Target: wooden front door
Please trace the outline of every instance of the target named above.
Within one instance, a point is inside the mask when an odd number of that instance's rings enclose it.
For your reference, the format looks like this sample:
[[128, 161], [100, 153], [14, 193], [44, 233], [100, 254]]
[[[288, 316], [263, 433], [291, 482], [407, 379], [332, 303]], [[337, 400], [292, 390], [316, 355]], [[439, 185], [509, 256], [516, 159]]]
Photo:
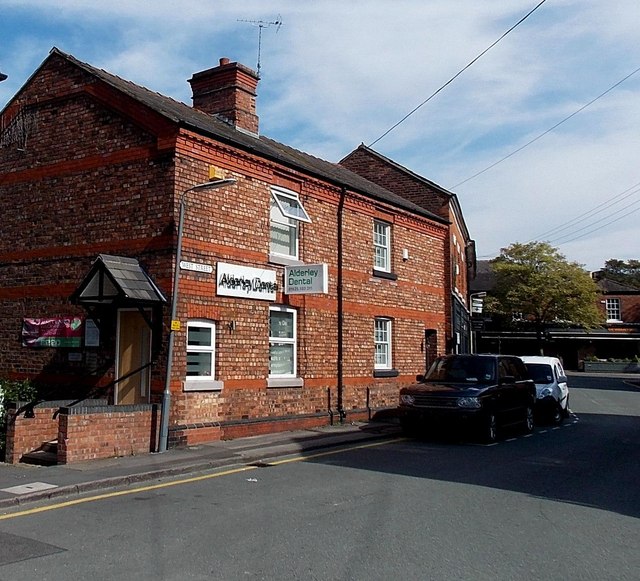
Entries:
[[151, 338], [150, 329], [140, 312], [136, 310], [120, 310], [118, 314], [117, 378], [124, 378], [116, 383], [115, 404], [136, 404], [149, 402], [149, 367], [137, 371], [150, 361]]

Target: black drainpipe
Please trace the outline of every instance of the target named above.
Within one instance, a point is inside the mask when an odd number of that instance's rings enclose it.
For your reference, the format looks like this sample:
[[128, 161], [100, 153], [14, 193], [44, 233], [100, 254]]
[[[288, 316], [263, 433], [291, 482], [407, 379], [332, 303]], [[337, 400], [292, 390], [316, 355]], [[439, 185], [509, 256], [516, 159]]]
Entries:
[[339, 416], [340, 423], [345, 423], [346, 415], [343, 405], [343, 324], [344, 319], [343, 306], [343, 216], [346, 193], [344, 185], [341, 190], [340, 202], [338, 207], [337, 226], [337, 326], [337, 409]]

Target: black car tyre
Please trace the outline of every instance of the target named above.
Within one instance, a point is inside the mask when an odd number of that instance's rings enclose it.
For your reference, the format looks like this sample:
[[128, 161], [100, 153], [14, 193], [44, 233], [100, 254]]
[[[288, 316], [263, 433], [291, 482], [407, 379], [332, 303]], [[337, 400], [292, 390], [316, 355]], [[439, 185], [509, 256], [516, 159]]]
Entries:
[[490, 412], [485, 415], [480, 428], [480, 435], [482, 442], [487, 444], [494, 443], [497, 439], [498, 433], [497, 420], [496, 415], [492, 412]]
[[569, 399], [569, 398], [568, 395], [565, 403], [565, 407], [562, 411], [563, 416], [564, 418], [568, 418], [570, 416]]
[[550, 412], [549, 416], [550, 424], [557, 425], [561, 424], [565, 417], [565, 411], [561, 407], [559, 403], [557, 403]]
[[532, 405], [527, 405], [525, 409], [524, 422], [524, 427], [525, 433], [529, 434], [533, 432], [534, 428], [534, 410]]

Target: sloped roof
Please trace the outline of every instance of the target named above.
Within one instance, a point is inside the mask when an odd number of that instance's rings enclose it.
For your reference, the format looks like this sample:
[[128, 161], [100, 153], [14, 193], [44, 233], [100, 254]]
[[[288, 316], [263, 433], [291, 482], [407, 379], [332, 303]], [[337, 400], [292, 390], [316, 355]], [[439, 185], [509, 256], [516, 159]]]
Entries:
[[602, 292], [610, 294], [640, 294], [640, 289], [606, 278], [601, 278], [596, 281], [598, 286]]
[[83, 62], [70, 55], [65, 53], [54, 47], [51, 51], [49, 57], [56, 55], [79, 67], [114, 88], [148, 107], [181, 127], [188, 128], [254, 154], [321, 178], [340, 187], [345, 187], [353, 191], [440, 223], [448, 223], [444, 219], [337, 164], [326, 161], [262, 136], [257, 136], [238, 130], [215, 116], [205, 113], [183, 103], [155, 92]]
[[476, 277], [469, 283], [470, 287], [470, 290], [475, 292], [482, 291], [490, 291], [494, 289], [496, 282], [496, 277], [489, 260], [478, 260], [476, 264]]
[[78, 288], [71, 297], [73, 301], [79, 304], [114, 304], [121, 305], [128, 304], [132, 305], [162, 303], [168, 302], [165, 297], [153, 281], [142, 268], [138, 261], [133, 258], [100, 254], [94, 262], [90, 271]]

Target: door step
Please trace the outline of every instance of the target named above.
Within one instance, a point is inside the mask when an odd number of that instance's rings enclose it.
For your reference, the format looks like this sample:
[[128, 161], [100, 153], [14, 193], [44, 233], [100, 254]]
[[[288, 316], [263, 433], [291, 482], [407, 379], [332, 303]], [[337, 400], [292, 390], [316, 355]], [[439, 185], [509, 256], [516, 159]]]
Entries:
[[57, 465], [57, 440], [45, 442], [44, 441], [40, 448], [23, 454], [20, 460], [21, 463], [43, 466], [50, 466]]

